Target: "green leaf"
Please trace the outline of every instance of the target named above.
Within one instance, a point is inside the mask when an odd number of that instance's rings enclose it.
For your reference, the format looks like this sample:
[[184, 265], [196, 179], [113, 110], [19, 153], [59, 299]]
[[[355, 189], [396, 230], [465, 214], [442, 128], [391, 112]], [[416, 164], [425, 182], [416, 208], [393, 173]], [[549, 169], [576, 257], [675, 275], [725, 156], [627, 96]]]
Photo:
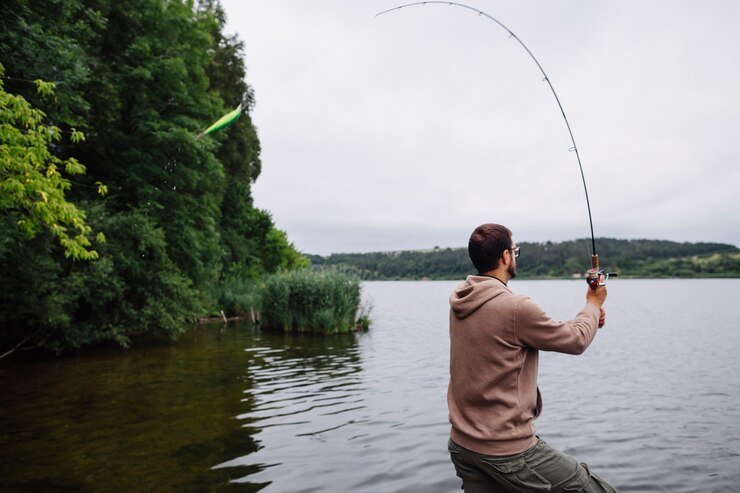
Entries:
[[56, 84], [52, 82], [46, 82], [40, 79], [36, 79], [34, 82], [36, 85], [38, 94], [45, 96], [52, 96], [56, 87]]

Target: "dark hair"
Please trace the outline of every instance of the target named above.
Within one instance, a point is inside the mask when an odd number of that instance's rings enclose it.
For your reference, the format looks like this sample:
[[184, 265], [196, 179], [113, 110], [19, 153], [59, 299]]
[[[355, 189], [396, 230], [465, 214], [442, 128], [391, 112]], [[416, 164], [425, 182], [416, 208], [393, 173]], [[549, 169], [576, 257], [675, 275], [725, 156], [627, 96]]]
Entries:
[[495, 269], [498, 265], [504, 251], [511, 249], [512, 243], [512, 233], [507, 227], [497, 224], [491, 224], [489, 223], [478, 226], [471, 235], [468, 244], [468, 250], [470, 258], [479, 273], [484, 273]]

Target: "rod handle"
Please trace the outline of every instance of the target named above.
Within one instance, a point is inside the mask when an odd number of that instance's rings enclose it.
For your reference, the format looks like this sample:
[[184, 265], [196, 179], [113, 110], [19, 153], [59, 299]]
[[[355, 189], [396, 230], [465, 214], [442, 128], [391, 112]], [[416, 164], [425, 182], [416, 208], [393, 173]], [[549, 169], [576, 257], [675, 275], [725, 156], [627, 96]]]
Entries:
[[598, 255], [594, 254], [591, 258], [592, 262], [592, 268], [587, 271], [586, 280], [592, 290], [596, 290], [600, 285], [600, 276], [602, 272], [599, 268], [599, 262]]

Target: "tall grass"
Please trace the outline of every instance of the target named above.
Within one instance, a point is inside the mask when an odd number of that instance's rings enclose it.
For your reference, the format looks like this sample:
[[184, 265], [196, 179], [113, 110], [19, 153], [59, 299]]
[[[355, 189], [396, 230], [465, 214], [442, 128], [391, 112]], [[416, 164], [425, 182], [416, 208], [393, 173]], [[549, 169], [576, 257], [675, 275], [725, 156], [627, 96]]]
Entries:
[[236, 275], [227, 275], [222, 283], [218, 286], [217, 299], [218, 300], [217, 307], [213, 309], [211, 315], [215, 315], [219, 313], [219, 309], [223, 309], [229, 316], [244, 316], [252, 310], [259, 308], [259, 297], [260, 293], [259, 288], [258, 281], [251, 277]]
[[331, 334], [350, 331], [359, 328], [367, 329], [369, 322], [368, 309], [361, 308], [360, 283], [359, 278], [335, 271], [314, 271], [306, 269], [275, 273], [265, 278], [261, 295], [261, 323], [265, 329]]

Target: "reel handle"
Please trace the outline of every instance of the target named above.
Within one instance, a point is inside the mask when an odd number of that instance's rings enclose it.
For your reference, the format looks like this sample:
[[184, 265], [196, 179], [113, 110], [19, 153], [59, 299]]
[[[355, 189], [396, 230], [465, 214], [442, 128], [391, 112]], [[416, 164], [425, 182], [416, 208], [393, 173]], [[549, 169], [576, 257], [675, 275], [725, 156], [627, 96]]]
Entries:
[[[606, 272], [599, 268], [599, 264], [598, 255], [592, 255], [592, 268], [586, 272], [586, 282], [588, 283], [592, 290], [596, 290], [600, 286], [605, 286], [607, 280], [611, 277], [617, 277], [618, 273]], [[604, 281], [600, 283], [600, 277], [602, 274], [604, 277]]]

